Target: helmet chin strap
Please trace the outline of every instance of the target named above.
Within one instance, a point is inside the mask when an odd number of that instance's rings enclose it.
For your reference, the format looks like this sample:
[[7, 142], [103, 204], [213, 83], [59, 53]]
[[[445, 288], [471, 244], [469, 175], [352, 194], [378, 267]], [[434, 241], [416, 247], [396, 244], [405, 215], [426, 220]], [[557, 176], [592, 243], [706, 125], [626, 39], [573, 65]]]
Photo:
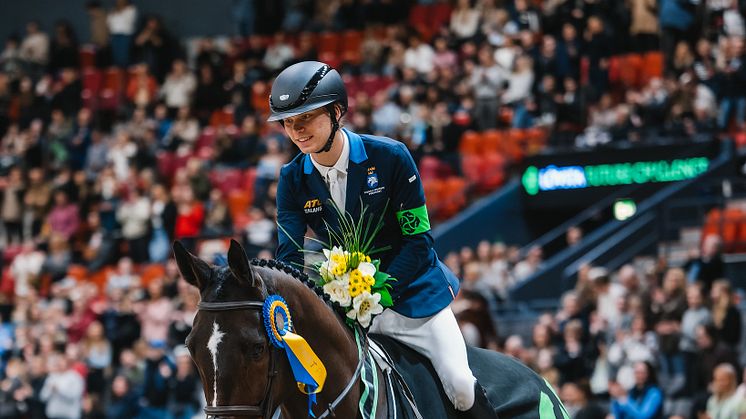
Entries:
[[329, 114], [332, 126], [332, 129], [329, 137], [323, 147], [315, 153], [323, 153], [328, 152], [331, 150], [337, 130], [339, 129], [339, 122], [336, 118], [336, 113], [333, 104], [326, 107]]

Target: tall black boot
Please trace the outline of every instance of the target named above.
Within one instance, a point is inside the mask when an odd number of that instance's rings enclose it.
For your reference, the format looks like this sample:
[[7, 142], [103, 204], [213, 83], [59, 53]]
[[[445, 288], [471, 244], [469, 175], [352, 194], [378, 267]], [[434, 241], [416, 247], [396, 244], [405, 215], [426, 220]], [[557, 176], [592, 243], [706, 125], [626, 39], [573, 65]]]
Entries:
[[498, 419], [496, 409], [488, 399], [485, 389], [477, 382], [475, 382], [475, 399], [473, 407], [463, 413], [462, 417], [470, 419]]

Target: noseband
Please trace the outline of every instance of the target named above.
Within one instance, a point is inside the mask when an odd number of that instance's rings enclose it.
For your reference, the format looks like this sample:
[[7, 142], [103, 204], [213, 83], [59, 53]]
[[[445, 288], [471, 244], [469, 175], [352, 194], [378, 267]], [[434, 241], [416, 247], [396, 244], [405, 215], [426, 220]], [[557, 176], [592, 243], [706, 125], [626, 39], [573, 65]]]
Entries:
[[[268, 380], [264, 397], [260, 405], [236, 405], [206, 406], [204, 411], [208, 418], [218, 419], [222, 416], [260, 416], [266, 419], [270, 419], [272, 406], [271, 400], [273, 379], [278, 375], [276, 359], [276, 354], [281, 350], [270, 344], [272, 350], [270, 354], [270, 364], [268, 374]], [[236, 310], [262, 310], [265, 302], [255, 301], [232, 301], [228, 302], [198, 302], [198, 310], [216, 312]], [[360, 357], [356, 369], [352, 377], [340, 394], [325, 410], [317, 419], [323, 419], [329, 417], [336, 417], [335, 410], [350, 391], [359, 378], [365, 357]], [[363, 344], [362, 353], [366, 353], [368, 344], [366, 336], [362, 330], [358, 330]]]

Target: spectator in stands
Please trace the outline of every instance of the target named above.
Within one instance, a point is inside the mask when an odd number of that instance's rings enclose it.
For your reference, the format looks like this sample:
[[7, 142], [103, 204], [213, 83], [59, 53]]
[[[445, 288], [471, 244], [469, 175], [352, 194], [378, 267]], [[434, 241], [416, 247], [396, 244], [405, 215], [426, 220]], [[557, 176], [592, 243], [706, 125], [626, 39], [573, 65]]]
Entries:
[[44, 383], [43, 387], [40, 394], [41, 400], [46, 401], [46, 415], [51, 418], [70, 419], [77, 419], [81, 417], [85, 383], [82, 377], [76, 372], [70, 368], [68, 362], [62, 354], [54, 353], [48, 358], [48, 367], [50, 372]]
[[734, 304], [734, 298], [732, 288], [729, 281], [721, 279], [715, 281], [712, 285], [711, 295], [712, 307], [712, 317], [714, 326], [719, 340], [734, 348], [739, 347], [741, 339], [741, 331], [742, 325], [741, 314]]
[[288, 65], [290, 61], [294, 59], [294, 52], [292, 46], [287, 41], [284, 32], [276, 32], [271, 44], [267, 49], [263, 59], [264, 66], [271, 72], [277, 71]]
[[539, 269], [543, 262], [543, 252], [540, 246], [535, 246], [529, 249], [525, 259], [516, 264], [513, 270], [513, 275], [516, 281], [520, 281], [530, 276]]
[[107, 17], [108, 30], [111, 35], [111, 47], [113, 64], [121, 68], [127, 68], [130, 63], [130, 53], [137, 20], [137, 8], [127, 0], [117, 0], [114, 9], [110, 11]]
[[621, 330], [617, 331], [614, 341], [609, 347], [607, 358], [610, 365], [613, 369], [611, 378], [618, 383], [624, 388], [631, 388], [634, 384], [634, 365], [639, 362], [654, 362], [658, 356], [658, 348], [657, 337], [653, 331], [648, 330], [644, 316], [637, 314], [632, 321], [632, 326], [630, 331]]
[[48, 231], [48, 235], [58, 234], [63, 241], [69, 241], [77, 230], [79, 225], [78, 206], [74, 203], [70, 202], [67, 193], [61, 190], [57, 190], [54, 194], [54, 206], [50, 211], [47, 217]]
[[560, 396], [565, 407], [571, 419], [595, 419], [605, 417], [607, 411], [591, 400], [591, 392], [587, 385], [570, 382], [566, 382], [561, 389]]
[[477, 122], [477, 126], [483, 130], [497, 127], [497, 117], [500, 104], [500, 96], [506, 80], [503, 70], [496, 64], [493, 58], [493, 52], [491, 46], [485, 45], [478, 52], [478, 62], [471, 74], [469, 81], [471, 87], [475, 98], [475, 115]]
[[171, 408], [169, 410], [174, 413], [174, 419], [192, 419], [197, 413], [201, 405], [202, 391], [199, 377], [195, 371], [192, 359], [188, 351], [183, 345], [179, 345], [174, 350], [174, 355], [176, 364], [175, 371], [170, 383], [173, 400]]
[[136, 265], [148, 261], [149, 225], [151, 218], [151, 204], [150, 200], [147, 196], [143, 195], [138, 187], [130, 188], [126, 198], [117, 211], [117, 219], [122, 226], [122, 236], [127, 241], [128, 247], [128, 254]]
[[433, 70], [434, 66], [435, 52], [430, 44], [423, 42], [419, 34], [415, 33], [411, 33], [408, 38], [409, 43], [404, 55], [404, 68], [410, 68], [415, 70], [421, 76], [426, 76]]
[[174, 235], [175, 239], [180, 240], [187, 246], [193, 249], [196, 243], [195, 240], [201, 230], [204, 218], [204, 207], [202, 203], [196, 200], [192, 188], [189, 186], [183, 190], [183, 195], [178, 198], [177, 205], [177, 213], [175, 221], [175, 226]]
[[79, 65], [79, 55], [77, 38], [71, 24], [66, 21], [59, 21], [55, 26], [55, 34], [50, 46], [50, 55], [48, 67], [49, 71], [54, 74], [64, 68], [77, 68]]
[[563, 343], [559, 345], [553, 363], [560, 372], [561, 379], [561, 383], [582, 381], [589, 379], [591, 371], [589, 363], [592, 355], [592, 351], [588, 344], [583, 342], [584, 334], [583, 323], [576, 319], [566, 323], [563, 329]]
[[19, 55], [32, 79], [36, 80], [41, 76], [43, 71], [49, 60], [49, 39], [47, 34], [41, 30], [39, 22], [35, 21], [31, 21], [26, 24], [26, 35], [21, 42], [19, 50]]
[[185, 60], [178, 58], [173, 61], [171, 70], [167, 75], [161, 89], [160, 94], [173, 116], [178, 109], [181, 114], [181, 108], [188, 108], [191, 103], [191, 96], [195, 89], [197, 82], [195, 76], [188, 70]]
[[165, 27], [160, 17], [156, 16], [147, 16], [144, 25], [134, 38], [133, 46], [133, 50], [136, 62], [144, 62], [147, 66], [150, 73], [154, 75], [157, 80], [162, 81], [172, 63], [175, 57], [181, 56], [180, 46], [174, 43], [171, 36]]
[[94, 321], [88, 327], [85, 338], [82, 340], [81, 345], [82, 354], [85, 359], [88, 370], [86, 384], [87, 394], [95, 394], [101, 397], [104, 393], [106, 385], [106, 374], [112, 362], [112, 351], [111, 346], [106, 338], [103, 325], [98, 321]]
[[479, 11], [477, 9], [473, 8], [470, 0], [458, 0], [451, 14], [450, 23], [449, 27], [459, 44], [470, 39], [476, 35], [479, 29], [480, 15]]
[[138, 396], [132, 388], [130, 382], [125, 376], [117, 375], [113, 380], [111, 387], [111, 396], [110, 400], [107, 404], [106, 417], [113, 419], [128, 419], [137, 417], [139, 407], [137, 398]]
[[197, 85], [194, 92], [194, 113], [202, 126], [206, 125], [210, 120], [211, 115], [226, 104], [227, 98], [226, 92], [221, 87], [222, 83], [214, 73], [213, 67], [209, 64], [202, 64], [199, 68], [199, 75]]
[[708, 399], [706, 413], [709, 418], [740, 418], [746, 415], [746, 400], [741, 397], [736, 391], [737, 385], [737, 371], [731, 364], [720, 364], [715, 369], [713, 373], [712, 390], [712, 396]]
[[108, 62], [108, 59], [105, 60], [101, 53], [109, 47], [109, 30], [107, 24], [107, 17], [106, 12], [99, 0], [91, 0], [86, 3], [86, 8], [89, 18], [89, 25], [90, 41], [96, 48], [96, 64], [100, 66]]
[[131, 75], [127, 83], [126, 92], [127, 99], [138, 108], [145, 108], [150, 106], [155, 100], [158, 90], [157, 81], [149, 72], [148, 67], [146, 63], [139, 63], [131, 67], [130, 74]]
[[718, 69], [721, 76], [721, 87], [722, 97], [718, 119], [718, 128], [724, 131], [728, 131], [731, 118], [731, 114], [735, 114], [735, 128], [740, 130], [744, 128], [744, 124], [746, 121], [746, 51], [744, 37], [732, 37], [727, 39], [727, 44], [723, 55], [718, 62]]
[[611, 409], [615, 419], [640, 419], [644, 418], [657, 419], [663, 419], [663, 396], [661, 390], [658, 385], [654, 369], [650, 363], [644, 362], [637, 362], [634, 366], [634, 373], [635, 381], [634, 386], [629, 391], [625, 391], [618, 383], [611, 383], [609, 391], [613, 399]]
[[166, 342], [168, 335], [168, 329], [172, 315], [173, 305], [170, 299], [163, 294], [163, 285], [162, 278], [156, 278], [151, 280], [147, 286], [148, 296], [147, 300], [141, 303], [136, 307], [142, 327], [142, 337], [149, 342]]
[[23, 224], [24, 205], [23, 198], [26, 192], [22, 169], [16, 166], [11, 168], [7, 178], [0, 178], [0, 185], [4, 188], [0, 194], [0, 217], [2, 221], [5, 233], [5, 240], [6, 246], [21, 243], [23, 236], [22, 232]]
[[176, 151], [181, 155], [187, 155], [192, 151], [200, 133], [199, 128], [199, 121], [191, 115], [191, 111], [190, 107], [185, 105], [179, 108], [176, 117], [171, 125], [167, 135], [166, 143], [168, 150]]
[[232, 221], [227, 202], [221, 190], [215, 187], [210, 193], [210, 197], [205, 206], [205, 210], [206, 214], [202, 233], [207, 236], [230, 236], [232, 232]]
[[140, 412], [138, 418], [142, 419], [171, 418], [171, 414], [167, 410], [171, 390], [168, 385], [168, 381], [173, 374], [174, 366], [165, 353], [165, 341], [156, 341], [149, 342], [147, 350], [147, 357], [145, 361], [145, 368]]
[[166, 188], [161, 184], [156, 184], [151, 187], [151, 206], [150, 210], [151, 218], [151, 237], [148, 247], [149, 260], [152, 262], [164, 262], [170, 253], [170, 243], [173, 239], [177, 209]]

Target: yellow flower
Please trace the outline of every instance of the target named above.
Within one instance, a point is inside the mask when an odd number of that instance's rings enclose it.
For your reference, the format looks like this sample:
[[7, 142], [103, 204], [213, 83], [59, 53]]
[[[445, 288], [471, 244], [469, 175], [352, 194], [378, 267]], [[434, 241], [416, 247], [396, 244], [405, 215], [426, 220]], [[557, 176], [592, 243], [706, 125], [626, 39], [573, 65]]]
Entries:
[[375, 278], [374, 280], [373, 276], [367, 275], [363, 277], [364, 283], [368, 285], [369, 287], [374, 285], [375, 283]]
[[360, 294], [364, 291], [362, 287], [361, 286], [350, 283], [349, 290], [349, 295], [353, 298]]
[[363, 277], [361, 273], [358, 269], [355, 269], [350, 272], [350, 282], [351, 284], [360, 285], [363, 283]]

